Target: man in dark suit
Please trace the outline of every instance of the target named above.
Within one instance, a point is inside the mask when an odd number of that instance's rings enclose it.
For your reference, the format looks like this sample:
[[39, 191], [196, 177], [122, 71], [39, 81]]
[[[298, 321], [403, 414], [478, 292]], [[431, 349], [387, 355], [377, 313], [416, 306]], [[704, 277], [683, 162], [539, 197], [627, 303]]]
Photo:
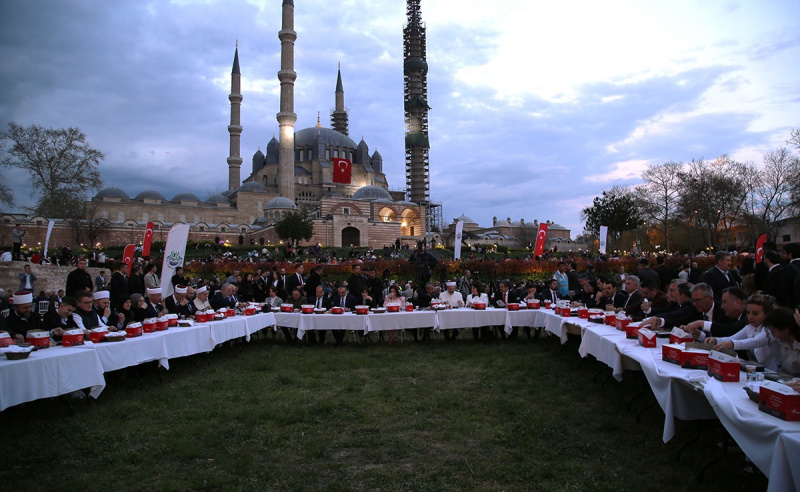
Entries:
[[[643, 297], [642, 301], [639, 306], [639, 310], [635, 312], [627, 312], [635, 321], [640, 321], [644, 318], [650, 316], [657, 316], [661, 314], [678, 308], [678, 303], [671, 305], [665, 293], [658, 289], [657, 284], [652, 280], [647, 280], [640, 283], [640, 290]], [[677, 286], [675, 292], [677, 295]]]
[[[676, 268], [665, 263], [665, 258], [659, 254], [656, 259], [657, 266], [655, 270], [658, 274], [660, 279], [659, 287], [662, 291], [667, 289], [670, 282], [673, 280], [678, 278], [678, 272]], [[640, 279], [643, 281], [646, 279]]]
[[[325, 295], [323, 285], [322, 287], [321, 283], [316, 285], [313, 295], [307, 299], [308, 304], [313, 304], [315, 309], [322, 309], [329, 310], [332, 306], [331, 299]], [[307, 332], [306, 331], [307, 342], [313, 344], [318, 340], [324, 345], [327, 331], [323, 330], [316, 331], [312, 330]]]
[[362, 272], [362, 266], [357, 263], [352, 267], [354, 272], [350, 275], [347, 280], [347, 288], [350, 294], [355, 296], [360, 294], [363, 288], [366, 284], [366, 279]]
[[641, 326], [646, 328], [657, 329], [661, 328], [670, 329], [676, 326], [681, 326], [696, 320], [702, 316], [700, 314], [693, 304], [691, 289], [688, 283], [684, 282], [672, 282], [669, 287], [667, 294], [668, 299], [676, 304], [677, 308], [657, 316], [650, 317], [644, 321]]
[[235, 287], [233, 284], [228, 284], [226, 283], [221, 286], [220, 290], [216, 292], [209, 301], [212, 307], [215, 311], [221, 308], [236, 308], [236, 302], [233, 294]]
[[604, 283], [603, 292], [603, 296], [599, 305], [607, 311], [618, 311], [622, 309], [627, 298], [624, 294], [618, 292], [616, 281], [610, 279]]
[[377, 306], [382, 306], [384, 301], [384, 280], [377, 276], [376, 272], [374, 267], [367, 267], [364, 269], [366, 274], [365, 283], [362, 287], [362, 292], [364, 287], [369, 288], [369, 295]]
[[189, 318], [195, 311], [193, 302], [189, 301], [187, 297], [188, 287], [180, 284], [175, 286], [174, 294], [165, 299], [164, 304], [170, 314], [176, 314], [180, 317], [185, 318]]
[[[505, 279], [499, 283], [499, 291], [494, 301], [494, 306], [498, 308], [505, 308], [510, 303], [519, 303], [519, 296], [512, 288], [511, 280]], [[513, 327], [510, 336], [511, 340], [516, 340], [518, 336], [518, 327]], [[505, 328], [501, 326], [497, 329], [502, 339], [506, 338]], [[556, 283], [556, 289], [557, 287], [557, 281], [553, 279]]]
[[722, 301], [720, 306], [724, 314], [724, 318], [715, 317], [713, 321], [705, 321], [699, 320], [686, 325], [685, 331], [692, 333], [696, 339], [703, 340], [708, 336], [719, 337], [726, 337], [731, 336], [739, 331], [748, 324], [746, 313], [746, 302], [748, 297], [745, 291], [738, 287], [729, 287], [722, 293]]
[[781, 259], [779, 253], [776, 251], [768, 251], [764, 253], [763, 261], [758, 265], [765, 265], [766, 271], [765, 277], [761, 285], [761, 289], [763, 293], [770, 295], [776, 298], [780, 295], [782, 271], [785, 267], [781, 265]]
[[125, 263], [121, 263], [117, 271], [113, 273], [110, 279], [109, 287], [111, 300], [111, 304], [114, 309], [120, 309], [122, 302], [129, 296], [129, 290], [127, 274], [128, 274], [128, 265]]
[[278, 297], [284, 300], [288, 299], [290, 291], [287, 290], [287, 281], [286, 270], [282, 267], [279, 271], [276, 277], [275, 281], [276, 293]]
[[641, 258], [639, 261], [639, 269], [636, 275], [639, 278], [640, 282], [646, 280], [653, 280], [659, 284], [660, 284], [661, 280], [659, 274], [654, 270], [650, 268], [650, 261], [646, 258]]
[[128, 280], [128, 296], [136, 293], [140, 294], [144, 297], [145, 289], [143, 275], [141, 265], [134, 264], [131, 269], [131, 271]]
[[[163, 307], [162, 300], [162, 289], [158, 287], [156, 288], [150, 288], [146, 289], [147, 294], [145, 306], [145, 318], [156, 318], [167, 314], [167, 309]], [[81, 307], [79, 302], [78, 310], [76, 310], [76, 313], [80, 312]]]
[[[338, 288], [336, 293], [331, 300], [331, 305], [334, 307], [341, 307], [345, 309], [345, 311], [354, 311], [357, 304], [357, 298], [348, 292], [348, 286], [341, 284]], [[337, 347], [341, 345], [345, 335], [345, 330], [332, 330], [332, 331]], [[363, 338], [363, 333], [358, 334]]]
[[700, 278], [700, 283], [705, 283], [709, 285], [713, 291], [715, 296], [715, 300], [717, 304], [721, 303], [722, 292], [728, 287], [741, 287], [741, 280], [737, 273], [730, 268], [732, 261], [729, 253], [724, 251], [720, 251], [715, 254], [715, 266], [706, 271]]
[[318, 264], [313, 267], [311, 273], [306, 280], [304, 287], [306, 299], [314, 299], [316, 291], [316, 287], [322, 284], [321, 278], [323, 273], [323, 266]]
[[547, 301], [554, 303], [561, 299], [558, 293], [558, 283], [556, 279], [549, 279], [546, 285], [547, 285], [545, 289], [543, 289], [540, 295], [540, 300], [543, 307], [545, 303]]
[[304, 292], [305, 279], [303, 278], [304, 270], [304, 265], [301, 263], [296, 263], [294, 269], [295, 267], [295, 274], [287, 277], [286, 282], [286, 288], [288, 293], [292, 293], [293, 289], [299, 288], [302, 295], [305, 291]]
[[756, 264], [755, 268], [754, 277], [755, 286], [756, 290], [766, 291], [764, 285], [770, 269], [766, 262], [767, 253], [771, 251], [776, 253], [777, 261], [772, 263], [780, 265], [780, 256], [777, 251], [777, 245], [771, 241], [766, 241], [763, 245], [764, 260]]
[[796, 280], [800, 275], [800, 243], [791, 243], [783, 246], [783, 254], [788, 263], [782, 268], [781, 275], [781, 284], [780, 293], [776, 300], [777, 304], [782, 307], [793, 308], [800, 303], [800, 284]]
[[625, 282], [627, 296], [621, 310], [625, 311], [629, 316], [632, 313], [641, 313], [641, 304], [644, 298], [640, 290], [640, 279], [636, 276], [630, 275], [626, 277]]

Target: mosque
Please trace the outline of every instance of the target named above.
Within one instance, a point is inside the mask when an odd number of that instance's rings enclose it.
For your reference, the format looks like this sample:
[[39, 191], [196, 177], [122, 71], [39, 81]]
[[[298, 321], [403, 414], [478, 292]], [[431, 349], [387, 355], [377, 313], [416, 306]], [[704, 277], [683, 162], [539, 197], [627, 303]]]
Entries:
[[228, 177], [227, 190], [202, 199], [191, 193], [181, 193], [169, 199], [156, 190], [146, 190], [132, 197], [120, 188], [112, 187], [103, 189], [87, 202], [87, 207], [112, 224], [104, 242], [114, 244], [134, 240], [132, 231], [139, 235], [147, 222], [154, 222], [157, 237], [163, 237], [174, 223], [190, 223], [190, 240], [199, 241], [217, 238], [231, 243], [260, 244], [279, 242], [273, 225], [289, 211], [304, 209], [313, 220], [314, 234], [310, 242], [328, 246], [393, 246], [398, 238], [402, 244], [415, 244], [426, 237], [426, 206], [406, 201], [406, 191], [390, 191], [383, 169], [383, 159], [377, 150], [370, 154], [368, 144], [362, 139], [357, 145], [349, 136], [349, 117], [345, 106], [341, 67], [338, 73], [335, 92], [335, 108], [331, 115], [331, 128], [322, 127], [318, 114], [316, 127], [294, 130], [297, 116], [294, 112], [294, 45], [297, 35], [294, 29], [294, 5], [292, 0], [283, 0], [282, 23], [279, 38], [281, 43], [280, 106], [278, 114], [279, 138], [273, 137], [266, 146], [266, 155], [259, 149], [253, 154], [251, 173], [242, 181], [240, 143], [242, 129], [240, 115], [242, 100], [238, 45], [234, 55], [231, 78], [229, 138]]

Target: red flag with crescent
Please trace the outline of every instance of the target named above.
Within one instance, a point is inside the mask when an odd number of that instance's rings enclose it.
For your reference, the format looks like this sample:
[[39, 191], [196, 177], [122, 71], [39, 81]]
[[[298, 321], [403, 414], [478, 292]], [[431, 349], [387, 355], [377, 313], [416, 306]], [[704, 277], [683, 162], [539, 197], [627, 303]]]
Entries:
[[767, 235], [768, 234], [764, 233], [759, 236], [756, 242], [756, 263], [759, 263], [763, 261], [764, 252], [763, 249], [764, 244], [767, 240]]
[[333, 168], [333, 182], [337, 183], [350, 184], [351, 182], [351, 176], [352, 166], [350, 160], [342, 158], [332, 158]]
[[135, 251], [135, 244], [128, 244], [124, 249], [122, 262], [128, 265], [128, 271], [130, 274], [131, 266], [133, 259]]
[[534, 250], [534, 258], [543, 255], [544, 249], [548, 227], [548, 223], [540, 223]]
[[143, 242], [142, 257], [150, 257], [150, 251], [153, 235], [154, 224], [151, 222], [147, 222], [146, 229]]

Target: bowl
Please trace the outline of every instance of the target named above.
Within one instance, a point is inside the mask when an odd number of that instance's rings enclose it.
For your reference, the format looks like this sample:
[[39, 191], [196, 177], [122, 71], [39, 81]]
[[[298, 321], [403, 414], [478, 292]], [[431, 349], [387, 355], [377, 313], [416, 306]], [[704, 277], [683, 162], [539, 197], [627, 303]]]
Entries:
[[374, 313], [384, 313], [386, 312], [386, 308], [382, 307], [375, 307], [377, 308], [372, 308], [371, 312], [372, 311]]

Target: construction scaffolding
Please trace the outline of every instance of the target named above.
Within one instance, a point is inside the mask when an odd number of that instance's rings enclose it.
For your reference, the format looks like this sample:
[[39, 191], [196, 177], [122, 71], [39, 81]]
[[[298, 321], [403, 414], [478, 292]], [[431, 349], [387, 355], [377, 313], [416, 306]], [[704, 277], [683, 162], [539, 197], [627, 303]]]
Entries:
[[[428, 66], [426, 59], [426, 29], [421, 20], [420, 0], [407, 0], [407, 23], [404, 29], [404, 90], [406, 169], [406, 187], [408, 200], [426, 208], [426, 215], [431, 216], [429, 191], [430, 187], [428, 122], [427, 77]], [[432, 223], [426, 221], [428, 233]]]

